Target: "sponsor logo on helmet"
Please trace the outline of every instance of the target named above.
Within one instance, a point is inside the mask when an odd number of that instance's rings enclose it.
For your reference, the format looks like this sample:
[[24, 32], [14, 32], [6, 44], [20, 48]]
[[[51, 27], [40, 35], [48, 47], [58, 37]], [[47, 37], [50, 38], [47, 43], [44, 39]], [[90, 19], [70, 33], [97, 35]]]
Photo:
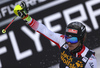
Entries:
[[82, 32], [84, 32], [86, 28], [82, 27], [81, 28]]
[[77, 30], [73, 29], [68, 29], [68, 32], [77, 34], [79, 32]]

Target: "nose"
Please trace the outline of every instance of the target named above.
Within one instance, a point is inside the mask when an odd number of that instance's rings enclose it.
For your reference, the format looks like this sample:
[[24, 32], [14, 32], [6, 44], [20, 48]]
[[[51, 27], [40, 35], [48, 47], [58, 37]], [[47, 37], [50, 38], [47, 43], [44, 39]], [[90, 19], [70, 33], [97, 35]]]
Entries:
[[67, 42], [67, 44], [72, 44], [69, 42]]

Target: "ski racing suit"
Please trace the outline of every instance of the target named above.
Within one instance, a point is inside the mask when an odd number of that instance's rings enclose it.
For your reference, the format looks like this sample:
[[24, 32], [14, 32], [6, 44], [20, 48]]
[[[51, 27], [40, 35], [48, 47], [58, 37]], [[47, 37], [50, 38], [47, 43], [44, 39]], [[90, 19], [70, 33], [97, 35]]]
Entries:
[[[68, 49], [68, 45], [64, 43], [67, 42], [65, 40], [65, 36], [61, 34], [57, 33], [55, 33], [49, 30], [46, 26], [42, 24], [37, 22], [35, 19], [30, 19], [32, 20], [28, 22], [29, 26], [34, 30], [38, 32], [47, 38], [51, 41], [55, 43], [59, 48], [61, 50], [60, 61], [60, 66], [58, 67], [63, 68], [97, 68], [97, 64], [96, 59], [94, 55], [92, 50], [88, 49], [87, 47], [83, 45], [83, 46], [80, 52], [76, 53], [76, 56], [74, 56], [71, 54], [70, 53]], [[82, 57], [79, 57], [80, 56]]]

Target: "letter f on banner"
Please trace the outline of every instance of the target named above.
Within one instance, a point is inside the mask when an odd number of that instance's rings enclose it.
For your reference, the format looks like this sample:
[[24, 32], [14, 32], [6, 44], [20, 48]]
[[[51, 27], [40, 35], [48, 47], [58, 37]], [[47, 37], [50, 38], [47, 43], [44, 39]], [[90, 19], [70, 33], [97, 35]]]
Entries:
[[32, 55], [32, 51], [29, 49], [21, 53], [20, 52], [16, 39], [13, 31], [10, 31], [9, 34], [12, 45], [15, 55], [17, 60], [21, 60]]
[[[78, 4], [80, 5], [77, 5], [68, 9], [65, 9], [63, 12], [65, 20], [67, 25], [71, 22], [75, 21], [82, 22], [87, 20], [87, 16], [86, 15], [85, 10], [82, 4]], [[70, 15], [74, 13], [77, 13], [75, 12], [80, 12], [81, 16], [79, 16], [73, 19], [71, 19]], [[89, 26], [83, 23], [86, 27], [87, 31], [87, 32], [91, 32], [92, 30]]]

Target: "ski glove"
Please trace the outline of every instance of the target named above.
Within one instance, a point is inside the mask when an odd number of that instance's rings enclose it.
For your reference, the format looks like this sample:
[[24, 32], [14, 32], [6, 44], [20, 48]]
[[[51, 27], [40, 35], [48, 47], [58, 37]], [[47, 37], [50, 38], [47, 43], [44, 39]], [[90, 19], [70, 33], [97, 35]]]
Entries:
[[28, 14], [28, 10], [26, 6], [26, 4], [23, 0], [20, 5], [16, 5], [14, 9], [14, 11], [15, 15], [20, 16], [22, 19], [27, 21], [27, 22], [31, 20], [31, 18]]

